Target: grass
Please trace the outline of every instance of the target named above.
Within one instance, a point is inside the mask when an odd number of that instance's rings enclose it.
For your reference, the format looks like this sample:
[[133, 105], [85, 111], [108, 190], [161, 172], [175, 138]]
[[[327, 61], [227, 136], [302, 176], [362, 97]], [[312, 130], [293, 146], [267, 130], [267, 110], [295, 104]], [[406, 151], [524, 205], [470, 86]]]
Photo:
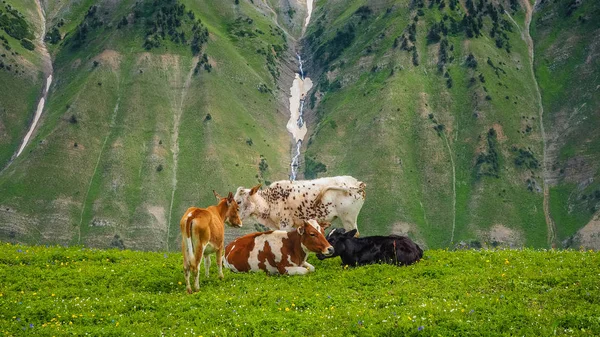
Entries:
[[596, 314], [600, 309], [600, 288], [597, 281], [600, 262], [599, 252], [541, 250], [457, 251], [427, 250], [422, 261], [413, 266], [401, 268], [385, 265], [375, 265], [358, 268], [341, 268], [338, 258], [319, 262], [313, 255], [308, 259], [316, 268], [316, 272], [303, 277], [271, 276], [262, 273], [237, 275], [226, 270], [224, 280], [217, 279], [214, 258], [210, 278], [201, 277], [201, 291], [190, 296], [186, 294], [180, 254], [176, 253], [99, 250], [77, 247], [66, 248], [1, 244], [0, 250], [0, 332], [4, 335], [151, 335], [318, 335], [325, 334], [334, 336], [409, 335], [443, 336], [458, 335], [565, 335], [592, 336], [600, 334], [600, 323]]

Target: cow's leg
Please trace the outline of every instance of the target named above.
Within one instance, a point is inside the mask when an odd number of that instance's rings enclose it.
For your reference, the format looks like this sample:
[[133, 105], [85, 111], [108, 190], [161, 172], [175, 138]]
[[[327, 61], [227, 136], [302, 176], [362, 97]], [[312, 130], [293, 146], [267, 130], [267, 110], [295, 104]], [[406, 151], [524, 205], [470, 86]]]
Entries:
[[190, 262], [188, 258], [188, 254], [185, 242], [183, 241], [184, 239], [182, 240], [183, 264], [184, 274], [184, 275], [186, 283], [186, 288], [187, 292], [191, 294], [192, 293], [192, 289], [190, 283]]
[[216, 261], [218, 268], [218, 277], [221, 279], [225, 278], [224, 277], [222, 269], [223, 263], [222, 264], [223, 254], [222, 249], [218, 249], [216, 252]]
[[204, 256], [204, 251], [207, 245], [208, 244], [202, 242], [195, 247], [195, 255], [197, 260], [195, 262], [194, 260], [195, 272], [195, 287], [196, 291], [199, 291], [199, 283], [200, 265]]
[[205, 274], [205, 275], [208, 279], [209, 275], [209, 271], [211, 263], [211, 259], [209, 254], [208, 254], [204, 256]]
[[288, 275], [304, 275], [309, 273], [309, 271], [307, 268], [303, 267], [287, 267], [285, 268]]
[[315, 267], [307, 262], [305, 260], [302, 265], [304, 267], [310, 272], [314, 272], [315, 271]]
[[359, 232], [357, 227], [357, 223], [358, 213], [356, 214], [350, 214], [346, 213], [344, 214], [343, 214], [339, 217], [342, 223], [344, 228], [347, 232], [356, 229], [357, 231], [355, 235], [355, 237], [359, 237]]

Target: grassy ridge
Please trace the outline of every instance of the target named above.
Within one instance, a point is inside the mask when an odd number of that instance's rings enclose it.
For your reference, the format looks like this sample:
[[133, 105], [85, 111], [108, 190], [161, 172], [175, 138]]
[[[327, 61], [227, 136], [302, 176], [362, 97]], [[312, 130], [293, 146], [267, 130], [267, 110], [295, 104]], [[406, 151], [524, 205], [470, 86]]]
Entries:
[[600, 334], [600, 322], [596, 314], [600, 309], [600, 289], [597, 280], [600, 269], [600, 253], [589, 251], [538, 251], [534, 250], [474, 251], [426, 250], [424, 260], [407, 268], [379, 265], [357, 268], [340, 268], [339, 259], [319, 261], [312, 256], [308, 260], [316, 266], [316, 272], [305, 277], [271, 276], [264, 274], [236, 274], [226, 271], [224, 281], [217, 280], [214, 256], [210, 279], [201, 278], [201, 291], [191, 296], [186, 295], [180, 254], [54, 247], [26, 246], [2, 244], [0, 252], [0, 332], [4, 335], [30, 335], [47, 336], [73, 334], [114, 335], [242, 335], [388, 335], [538, 335], [569, 335], [592, 336]]

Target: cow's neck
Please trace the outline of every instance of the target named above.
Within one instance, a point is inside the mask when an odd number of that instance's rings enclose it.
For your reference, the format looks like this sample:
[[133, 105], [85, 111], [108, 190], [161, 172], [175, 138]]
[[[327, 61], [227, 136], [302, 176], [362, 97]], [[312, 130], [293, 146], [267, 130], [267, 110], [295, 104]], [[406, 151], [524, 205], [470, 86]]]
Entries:
[[256, 207], [256, 211], [260, 217], [261, 214], [268, 214], [270, 210], [269, 204], [268, 203], [265, 199], [262, 192], [265, 192], [263, 191], [259, 191], [256, 195], [255, 201]]
[[294, 231], [288, 232], [288, 236], [290, 245], [289, 249], [293, 251], [293, 256], [298, 257], [298, 261], [292, 261], [300, 265], [306, 261], [308, 254], [308, 250], [302, 243], [302, 238], [300, 234], [295, 230]]
[[221, 200], [215, 207], [216, 208], [222, 223], [225, 219], [228, 209], [227, 202], [225, 199]]

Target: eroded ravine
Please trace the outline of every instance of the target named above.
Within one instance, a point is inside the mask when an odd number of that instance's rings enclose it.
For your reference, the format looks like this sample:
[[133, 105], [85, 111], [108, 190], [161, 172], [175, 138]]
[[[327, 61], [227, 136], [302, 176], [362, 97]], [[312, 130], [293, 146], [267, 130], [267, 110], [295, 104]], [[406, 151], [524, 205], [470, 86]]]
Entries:
[[199, 57], [195, 56], [192, 60], [191, 66], [182, 89], [180, 97], [174, 108], [172, 137], [171, 142], [172, 146], [171, 148], [173, 164], [172, 174], [172, 189], [166, 233], [166, 251], [169, 251], [169, 239], [172, 215], [173, 206], [178, 183], [177, 176], [179, 152], [179, 132], [184, 102], [190, 87], [192, 78], [196, 64], [198, 63]]
[[530, 27], [535, 7], [539, 5], [540, 0], [536, 0], [533, 7], [531, 5], [528, 0], [520, 0], [526, 11], [525, 24], [525, 28], [522, 35], [528, 46], [530, 66], [530, 70], [534, 85], [535, 90], [539, 104], [539, 119], [543, 150], [542, 170], [543, 192], [543, 208], [547, 229], [547, 237], [548, 245], [551, 246], [556, 242], [556, 227], [550, 213], [549, 200], [549, 187], [547, 179], [548, 174], [546, 136], [543, 119], [544, 112], [541, 94], [537, 80], [535, 76], [534, 65], [534, 44], [530, 32]]
[[534, 87], [539, 104], [538, 115], [540, 126], [540, 131], [542, 139], [542, 148], [543, 152], [542, 169], [543, 197], [543, 209], [545, 220], [547, 227], [547, 242], [550, 247], [556, 242], [556, 229], [554, 221], [551, 217], [549, 203], [549, 189], [547, 176], [547, 154], [546, 135], [543, 120], [544, 111], [541, 93], [534, 70], [534, 46], [532, 38], [530, 34], [530, 27], [534, 10], [538, 5], [540, 0], [536, 0], [532, 8], [528, 0], [520, 0], [521, 4], [525, 10], [525, 26], [523, 30], [507, 11], [504, 11], [512, 22], [518, 29], [521, 34], [522, 39], [526, 42], [528, 48], [530, 68], [531, 75], [534, 83]]

